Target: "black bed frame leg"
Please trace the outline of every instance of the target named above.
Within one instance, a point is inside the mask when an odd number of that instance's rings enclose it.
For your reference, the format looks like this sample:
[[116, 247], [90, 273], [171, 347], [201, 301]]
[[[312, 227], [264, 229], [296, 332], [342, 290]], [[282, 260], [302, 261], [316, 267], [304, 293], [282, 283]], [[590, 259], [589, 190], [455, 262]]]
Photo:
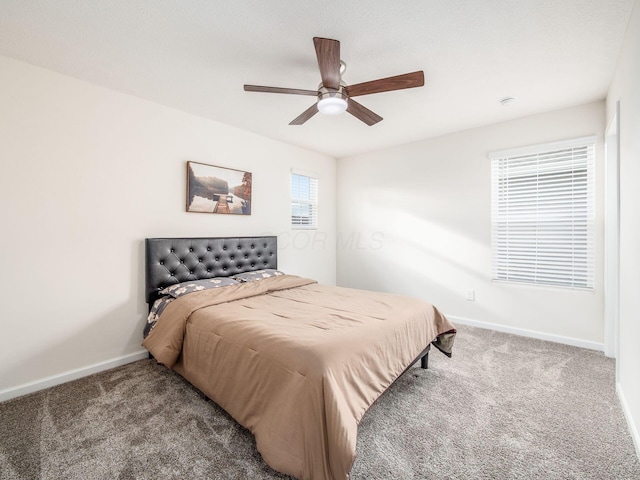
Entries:
[[428, 369], [428, 360], [429, 358], [430, 344], [427, 349], [425, 354], [421, 357], [421, 368], [424, 369]]
[[428, 369], [428, 361], [429, 353], [427, 352], [421, 359], [421, 368], [424, 369]]

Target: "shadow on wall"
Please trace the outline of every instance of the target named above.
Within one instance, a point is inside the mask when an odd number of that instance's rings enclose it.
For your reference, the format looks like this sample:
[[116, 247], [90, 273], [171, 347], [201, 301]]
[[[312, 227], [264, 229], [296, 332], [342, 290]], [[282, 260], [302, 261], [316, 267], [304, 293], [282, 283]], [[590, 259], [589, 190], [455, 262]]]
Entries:
[[[342, 286], [410, 295], [435, 304], [446, 313], [491, 323], [511, 323], [496, 311], [496, 305], [511, 305], [522, 311], [534, 310], [539, 313], [551, 315], [558, 314], [550, 305], [541, 304], [538, 294], [533, 296], [531, 288], [545, 288], [495, 282], [491, 281], [491, 254], [490, 243], [483, 243], [439, 224], [406, 212], [380, 208], [380, 214], [374, 221], [362, 222], [366, 230], [361, 231], [339, 232], [339, 238], [361, 239], [355, 242], [338, 243], [339, 273], [339, 282]], [[484, 300], [469, 302], [464, 297], [465, 291], [470, 288], [485, 292]], [[545, 296], [566, 295], [568, 292], [544, 290]], [[491, 297], [490, 303], [488, 299], [489, 290]]]

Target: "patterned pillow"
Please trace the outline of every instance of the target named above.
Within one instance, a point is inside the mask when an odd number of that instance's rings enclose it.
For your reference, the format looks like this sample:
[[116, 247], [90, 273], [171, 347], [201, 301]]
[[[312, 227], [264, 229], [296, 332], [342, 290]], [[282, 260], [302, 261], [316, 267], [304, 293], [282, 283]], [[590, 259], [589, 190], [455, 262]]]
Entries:
[[263, 269], [234, 275], [232, 278], [237, 280], [240, 282], [248, 282], [276, 276], [284, 275], [284, 273], [280, 271], [273, 269]]
[[238, 281], [227, 277], [216, 277], [209, 279], [184, 282], [169, 286], [159, 292], [162, 295], [168, 295], [175, 298], [179, 298], [181, 296], [192, 292], [238, 284]]

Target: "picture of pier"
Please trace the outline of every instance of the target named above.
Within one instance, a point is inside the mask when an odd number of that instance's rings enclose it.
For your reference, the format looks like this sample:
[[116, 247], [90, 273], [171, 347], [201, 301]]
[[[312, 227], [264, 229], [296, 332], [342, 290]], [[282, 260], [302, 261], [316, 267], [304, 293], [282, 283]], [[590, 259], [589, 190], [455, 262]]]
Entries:
[[251, 215], [251, 200], [252, 174], [244, 171], [194, 162], [188, 161], [187, 166], [187, 201], [186, 208], [187, 212]]

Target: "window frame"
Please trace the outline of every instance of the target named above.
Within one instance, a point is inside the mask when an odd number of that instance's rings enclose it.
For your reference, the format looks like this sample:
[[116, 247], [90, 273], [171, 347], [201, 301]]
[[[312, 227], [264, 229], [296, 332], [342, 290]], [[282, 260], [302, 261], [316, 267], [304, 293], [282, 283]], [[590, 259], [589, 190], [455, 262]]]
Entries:
[[593, 291], [595, 278], [595, 152], [597, 136], [591, 136], [490, 153], [491, 167], [491, 281], [549, 287], [567, 288]]
[[[306, 172], [292, 169], [290, 173], [290, 225], [293, 230], [317, 230], [319, 223], [319, 207], [318, 203], [319, 189], [319, 182], [317, 176], [310, 172]], [[309, 183], [308, 189], [303, 192], [298, 192], [294, 191], [294, 176], [308, 179]], [[294, 216], [294, 210], [301, 207], [309, 209], [309, 213], [310, 223], [304, 223], [293, 221], [296, 217], [299, 219], [304, 218], [302, 215]], [[297, 196], [296, 193], [302, 193]]]

